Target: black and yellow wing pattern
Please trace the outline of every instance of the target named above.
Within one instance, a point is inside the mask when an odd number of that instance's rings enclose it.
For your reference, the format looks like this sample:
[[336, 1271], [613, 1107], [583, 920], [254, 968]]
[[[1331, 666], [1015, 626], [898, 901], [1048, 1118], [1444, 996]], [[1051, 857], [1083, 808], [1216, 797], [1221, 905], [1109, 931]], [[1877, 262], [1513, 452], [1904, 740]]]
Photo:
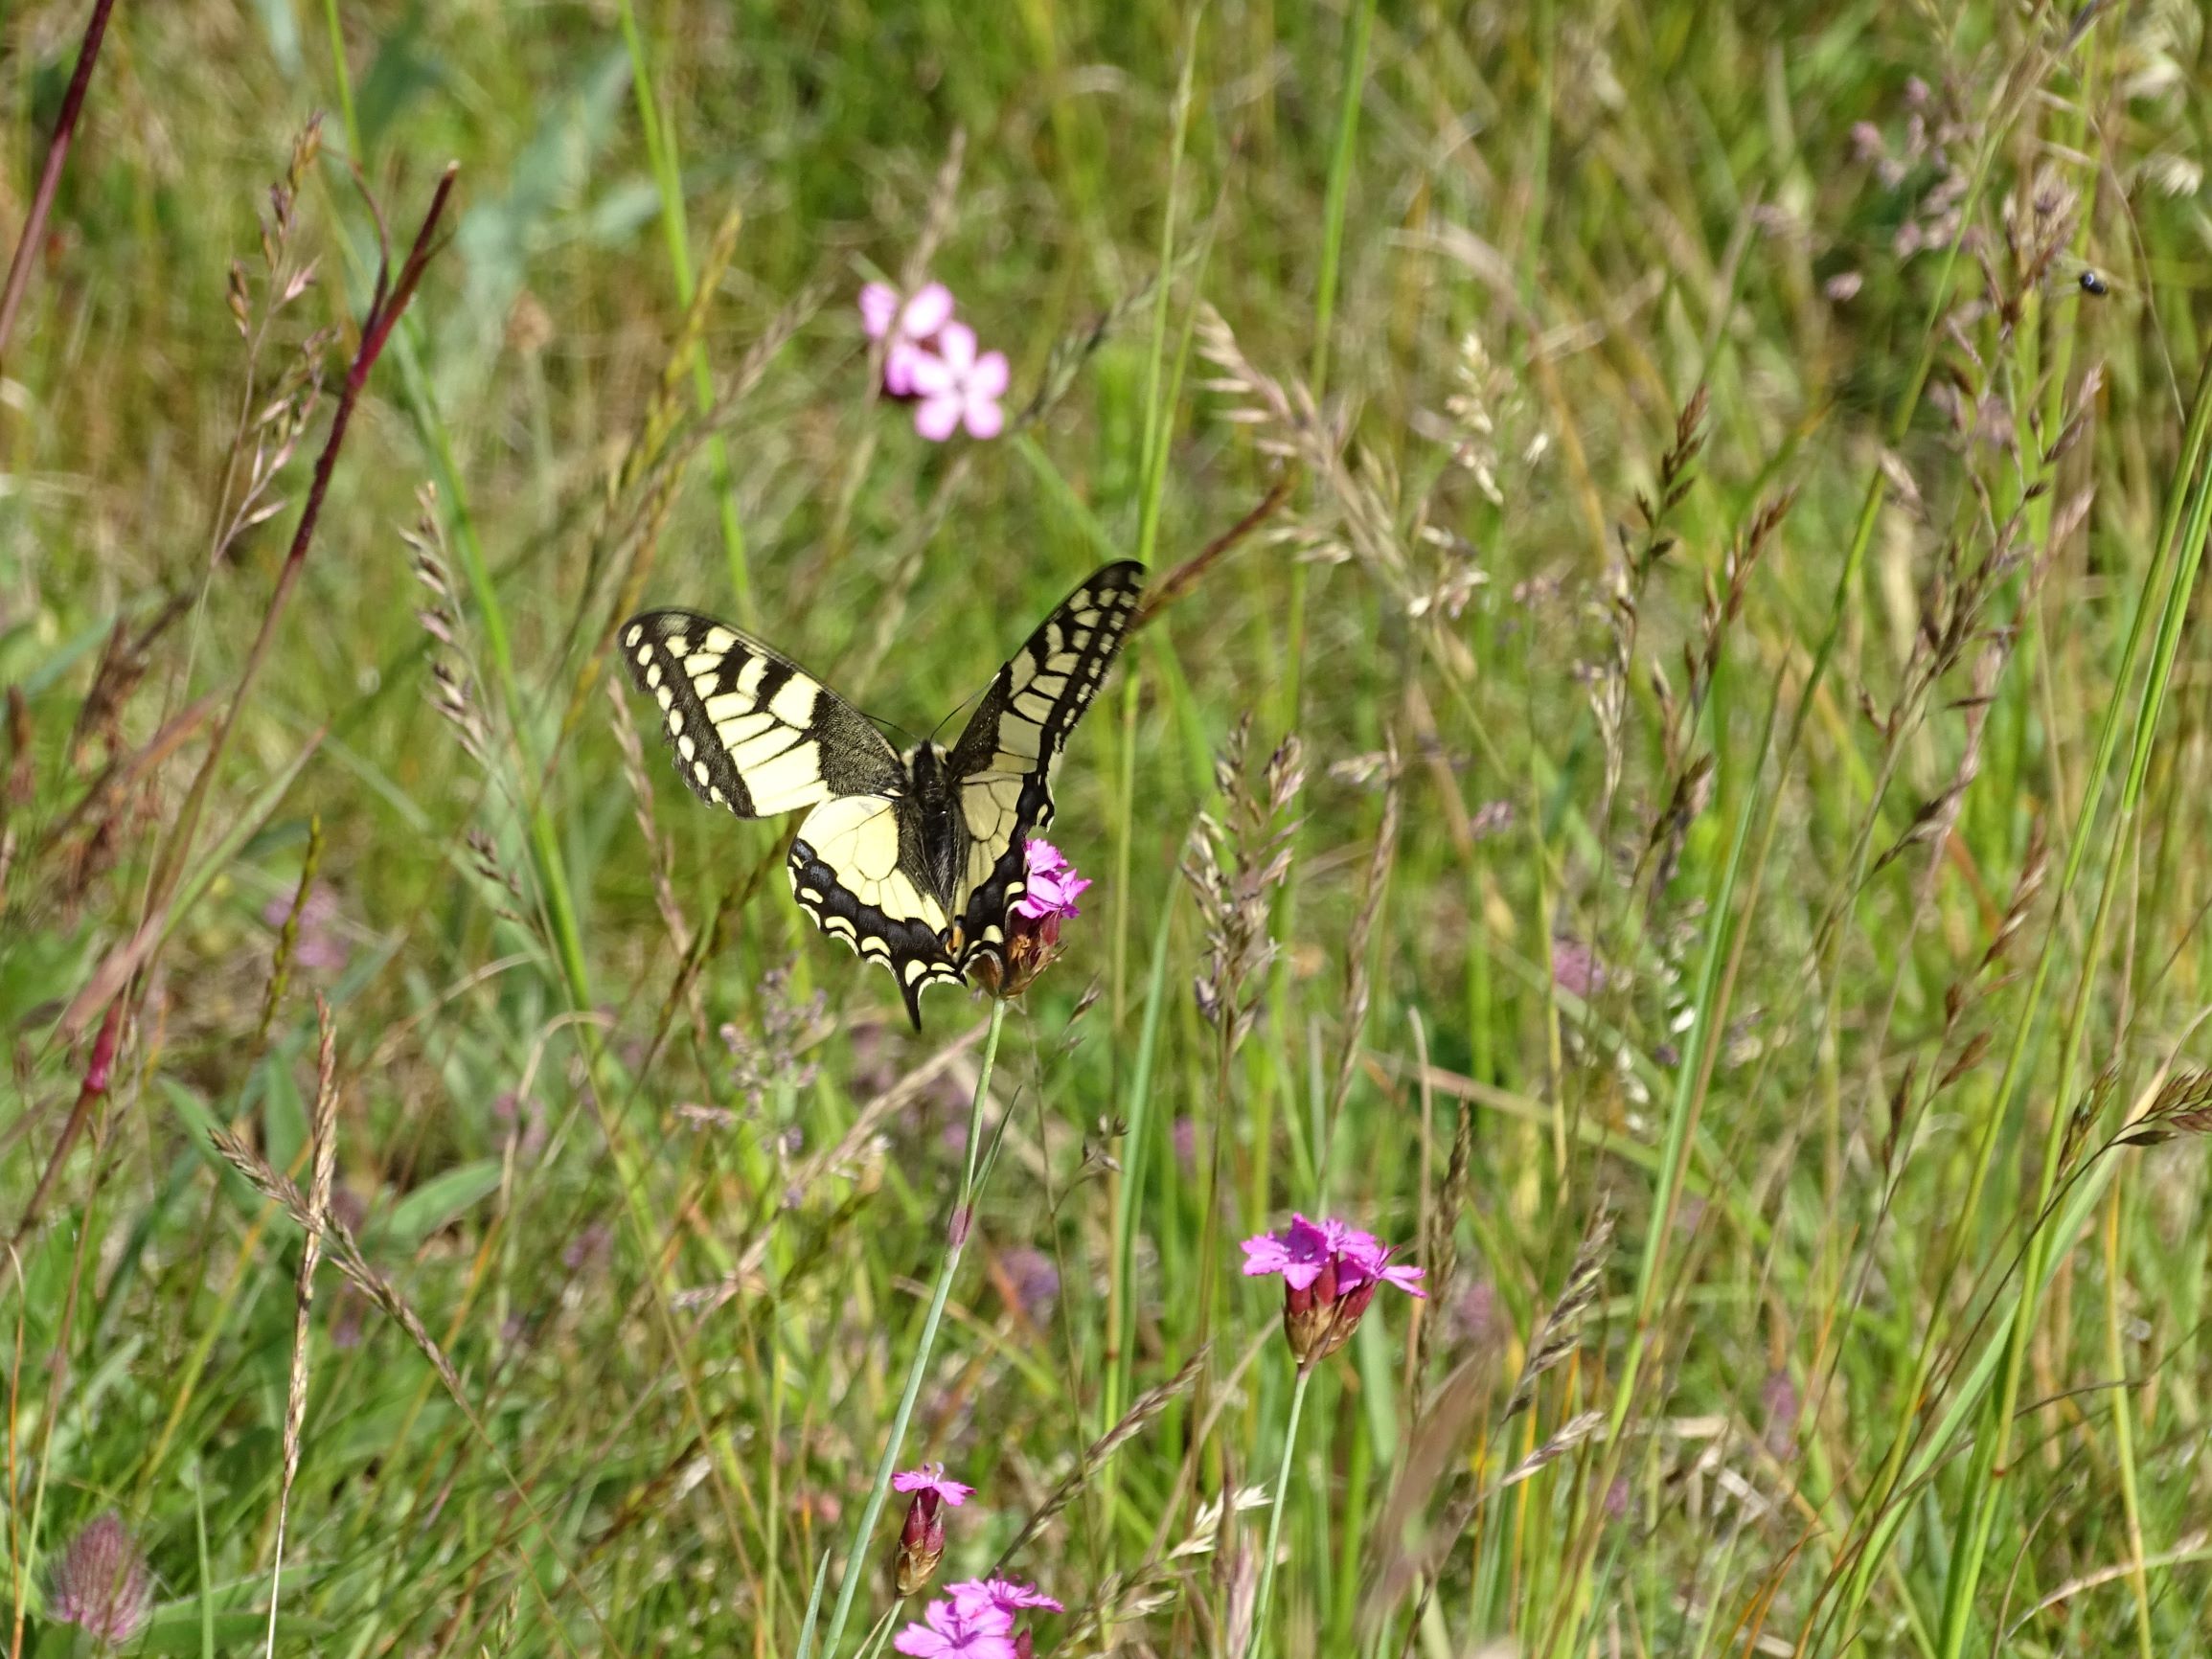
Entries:
[[1052, 788], [1060, 754], [1074, 726], [1090, 705], [1125, 638], [1142, 594], [1145, 567], [1134, 561], [1119, 561], [1097, 570], [1051, 613], [994, 677], [947, 759], [967, 836], [962, 970], [979, 954], [1000, 955], [1007, 911], [1023, 891], [1026, 840], [1050, 825], [1055, 809]]
[[840, 797], [896, 797], [905, 778], [899, 754], [865, 716], [782, 653], [732, 626], [688, 611], [663, 610], [639, 615], [625, 625], [620, 637], [632, 680], [658, 703], [681, 776], [698, 797], [746, 819], [775, 816]]
[[1142, 588], [1143, 566], [1124, 560], [1096, 571], [1059, 606], [994, 677], [951, 752], [926, 741], [901, 756], [861, 713], [775, 648], [725, 624], [686, 611], [659, 610], [631, 619], [619, 633], [625, 662], [640, 690], [657, 701], [680, 774], [700, 798], [748, 819], [808, 809], [787, 860], [795, 898], [821, 929], [891, 971], [918, 1030], [920, 990], [931, 983], [962, 983], [975, 959], [1003, 951], [1011, 907], [1023, 892], [1026, 840], [1052, 821], [1052, 778], [1070, 730], [1095, 695], [1132, 619]]

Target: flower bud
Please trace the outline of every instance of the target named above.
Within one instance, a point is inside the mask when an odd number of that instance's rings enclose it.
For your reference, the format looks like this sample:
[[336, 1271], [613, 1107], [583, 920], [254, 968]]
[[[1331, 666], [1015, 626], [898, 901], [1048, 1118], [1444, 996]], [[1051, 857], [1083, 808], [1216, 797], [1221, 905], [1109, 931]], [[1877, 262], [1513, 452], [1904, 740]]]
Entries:
[[917, 1491], [910, 1502], [892, 1566], [896, 1591], [901, 1598], [913, 1596], [926, 1587], [935, 1575], [946, 1544], [939, 1496], [933, 1488]]
[[897, 1593], [902, 1598], [920, 1593], [933, 1579], [946, 1546], [942, 1509], [961, 1506], [973, 1491], [969, 1486], [946, 1478], [942, 1463], [896, 1473], [892, 1489], [912, 1493], [892, 1562], [892, 1575]]

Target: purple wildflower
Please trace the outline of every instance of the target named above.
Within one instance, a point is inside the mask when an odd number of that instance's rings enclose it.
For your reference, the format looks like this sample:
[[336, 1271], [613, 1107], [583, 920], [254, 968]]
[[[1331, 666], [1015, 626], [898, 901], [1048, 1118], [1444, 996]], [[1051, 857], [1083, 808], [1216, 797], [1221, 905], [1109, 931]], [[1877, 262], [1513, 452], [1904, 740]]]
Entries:
[[955, 299], [944, 284], [933, 281], [904, 299], [887, 284], [870, 283], [861, 289], [858, 302], [865, 330], [871, 339], [886, 340], [882, 372], [884, 392], [897, 399], [917, 396], [913, 371], [919, 362], [932, 356], [932, 347], [952, 320]]
[[1553, 943], [1553, 978], [1558, 987], [1586, 1003], [1607, 988], [1609, 976], [1606, 967], [1589, 947], [1579, 941], [1565, 937], [1555, 937]]
[[901, 1492], [931, 1493], [952, 1507], [961, 1507], [973, 1492], [973, 1487], [946, 1478], [944, 1465], [940, 1463], [895, 1473], [891, 1489]]
[[1494, 1339], [1498, 1326], [1497, 1295], [1494, 1285], [1486, 1279], [1478, 1279], [1464, 1288], [1451, 1310], [1451, 1316], [1460, 1340], [1474, 1347], [1486, 1347]]
[[1802, 1399], [1787, 1369], [1779, 1369], [1769, 1374], [1762, 1387], [1762, 1402], [1767, 1418], [1765, 1442], [1769, 1452], [1779, 1460], [1786, 1461], [1794, 1455], [1797, 1442], [1796, 1433], [1802, 1410]]
[[[344, 968], [350, 958], [350, 946], [336, 929], [340, 912], [337, 898], [326, 884], [315, 882], [299, 909], [290, 962], [304, 969], [335, 971]], [[283, 897], [271, 899], [261, 914], [265, 924], [281, 931], [292, 915], [292, 898]]]
[[613, 1237], [610, 1227], [605, 1222], [592, 1222], [572, 1238], [561, 1252], [562, 1265], [573, 1274], [589, 1272], [602, 1263], [610, 1252]]
[[1041, 837], [1031, 837], [1025, 848], [1026, 886], [1015, 908], [1019, 916], [1038, 921], [1056, 921], [1081, 916], [1076, 900], [1093, 882], [1081, 875], [1063, 853]]
[[910, 1625], [893, 1639], [894, 1649], [916, 1659], [1016, 1659], [1018, 1649], [1011, 1636], [1012, 1617], [990, 1608], [973, 1617], [963, 1615], [952, 1602], [933, 1601], [925, 1608], [923, 1622]]
[[128, 1641], [142, 1628], [152, 1606], [153, 1585], [146, 1558], [121, 1518], [107, 1511], [89, 1523], [67, 1547], [55, 1566], [47, 1604], [48, 1616], [57, 1623], [76, 1625], [94, 1637], [118, 1646]]
[[1297, 1214], [1282, 1234], [1264, 1234], [1243, 1241], [1245, 1276], [1280, 1275], [1286, 1283], [1285, 1331], [1301, 1369], [1328, 1356], [1348, 1341], [1381, 1284], [1391, 1284], [1418, 1298], [1426, 1295], [1419, 1284], [1424, 1270], [1409, 1264], [1391, 1264], [1388, 1260], [1394, 1247], [1384, 1246], [1371, 1235], [1333, 1218], [1314, 1222]]
[[999, 1266], [1024, 1314], [1034, 1318], [1049, 1307], [1060, 1289], [1060, 1276], [1053, 1258], [1033, 1246], [1021, 1245], [1003, 1251], [999, 1258]]
[[948, 322], [937, 333], [937, 354], [916, 353], [908, 362], [910, 389], [921, 400], [915, 411], [916, 432], [934, 442], [943, 442], [963, 425], [972, 439], [991, 439], [1003, 430], [1004, 415], [999, 403], [1011, 380], [1005, 353], [994, 351], [978, 354], [975, 331], [965, 324]]
[[1342, 1244], [1342, 1224], [1329, 1220], [1317, 1225], [1295, 1214], [1290, 1224], [1282, 1235], [1264, 1234], [1243, 1241], [1245, 1276], [1281, 1275], [1292, 1289], [1305, 1289], [1311, 1284]]
[[988, 955], [980, 959], [978, 977], [992, 994], [1008, 998], [1021, 993], [1059, 954], [1062, 920], [1081, 916], [1076, 900], [1091, 884], [1056, 847], [1039, 837], [1031, 837], [1025, 844], [1024, 890], [1009, 909], [1003, 961]]
[[981, 1619], [987, 1612], [994, 1610], [1011, 1622], [1025, 1610], [1043, 1609], [1058, 1612], [1064, 1611], [1062, 1603], [1031, 1585], [995, 1578], [956, 1583], [947, 1586], [956, 1613], [971, 1619]]

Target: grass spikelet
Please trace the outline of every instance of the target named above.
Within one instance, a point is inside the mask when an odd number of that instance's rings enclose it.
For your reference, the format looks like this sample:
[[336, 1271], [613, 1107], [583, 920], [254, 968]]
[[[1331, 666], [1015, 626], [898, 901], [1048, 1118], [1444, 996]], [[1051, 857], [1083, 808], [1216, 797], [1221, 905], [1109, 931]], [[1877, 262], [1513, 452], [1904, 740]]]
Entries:
[[1216, 373], [1201, 387], [1228, 400], [1221, 419], [1250, 429], [1262, 453], [1297, 464], [1321, 486], [1325, 511], [1320, 518], [1293, 521], [1288, 531], [1308, 555], [1327, 561], [1356, 557], [1407, 606], [1418, 599], [1392, 506], [1395, 490], [1384, 456], [1368, 451], [1347, 461], [1348, 431], [1322, 412], [1309, 388], [1293, 380], [1288, 386], [1258, 368], [1243, 352], [1233, 331], [1214, 307], [1202, 305], [1196, 324], [1199, 351]]
[[211, 1132], [216, 1150], [262, 1196], [283, 1209], [305, 1233], [312, 1227], [325, 1240], [336, 1267], [368, 1300], [394, 1320], [433, 1368], [456, 1402], [467, 1408], [458, 1374], [420, 1318], [390, 1280], [369, 1263], [351, 1229], [326, 1207], [319, 1215], [289, 1178], [274, 1170], [242, 1138], [220, 1126]]
[[658, 832], [652, 807], [652, 790], [646, 771], [640, 739], [621, 688], [610, 680], [605, 687], [610, 707], [609, 722], [615, 736], [625, 779], [634, 799], [634, 816], [647, 850], [656, 903], [671, 939], [679, 954], [690, 953], [693, 934], [676, 902], [671, 879], [669, 850]]
[[1063, 1650], [1080, 1653], [1097, 1645], [1111, 1650], [1117, 1627], [1158, 1612], [1174, 1602], [1193, 1565], [1204, 1564], [1216, 1556], [1225, 1524], [1242, 1515], [1266, 1509], [1269, 1499], [1265, 1487], [1246, 1485], [1199, 1505], [1182, 1537], [1131, 1570], [1106, 1574], [1089, 1602], [1073, 1609], [1061, 1642]]
[[1551, 1306], [1531, 1343], [1504, 1413], [1508, 1420], [1532, 1404], [1540, 1376], [1568, 1358], [1580, 1344], [1585, 1316], [1596, 1301], [1602, 1287], [1616, 1219], [1610, 1203], [1601, 1199], [1576, 1254], [1563, 1287]]
[[1251, 719], [1248, 714], [1233, 731], [1227, 747], [1215, 763], [1215, 783], [1224, 801], [1224, 818], [1200, 813], [1186, 844], [1181, 869], [1197, 898], [1207, 943], [1205, 967], [1193, 983], [1200, 1014], [1220, 1033], [1229, 1051], [1242, 1045], [1256, 1016], [1259, 982], [1278, 949], [1269, 930], [1273, 894], [1288, 876], [1299, 820], [1290, 816], [1306, 780], [1298, 736], [1288, 735], [1271, 754], [1257, 790], [1246, 776]]
[[1327, 1123], [1334, 1125], [1345, 1104], [1362, 1051], [1365, 1025], [1371, 995], [1370, 945], [1389, 884], [1400, 831], [1401, 795], [1397, 743], [1393, 736], [1386, 744], [1382, 810], [1368, 866], [1364, 894], [1345, 944], [1346, 983], [1343, 1044], [1330, 1096]]
[[300, 1461], [308, 1392], [313, 1282], [329, 1219], [335, 1158], [337, 1089], [335, 1072], [335, 1030], [328, 1004], [318, 995], [318, 1080], [310, 1130], [310, 1182], [299, 1218], [304, 1237], [295, 1281], [295, 1316], [283, 1440], [283, 1465], [275, 1538], [272, 1548], [270, 1602], [265, 1653], [274, 1654], [283, 1563], [291, 1497]]
[[1123, 1418], [1085, 1449], [1072, 1470], [1057, 1485], [1003, 1550], [992, 1569], [991, 1577], [1003, 1577], [1012, 1561], [1084, 1488], [1099, 1471], [1170, 1404], [1192, 1387], [1204, 1366], [1210, 1350], [1200, 1349], [1170, 1379], [1139, 1396]]
[[325, 847], [320, 814], [310, 816], [308, 845], [295, 892], [281, 929], [255, 1038], [256, 1046], [264, 1045], [288, 984], [292, 957], [298, 942], [301, 916], [313, 890]]
[[1606, 1413], [1598, 1411], [1585, 1411], [1570, 1419], [1532, 1452], [1516, 1464], [1499, 1478], [1495, 1489], [1503, 1491], [1530, 1478], [1555, 1463], [1601, 1430], [1606, 1422]]
[[2212, 1069], [2184, 1069], [2167, 1079], [2149, 1107], [2114, 1139], [2115, 1146], [2151, 1147], [2178, 1137], [2212, 1134]]

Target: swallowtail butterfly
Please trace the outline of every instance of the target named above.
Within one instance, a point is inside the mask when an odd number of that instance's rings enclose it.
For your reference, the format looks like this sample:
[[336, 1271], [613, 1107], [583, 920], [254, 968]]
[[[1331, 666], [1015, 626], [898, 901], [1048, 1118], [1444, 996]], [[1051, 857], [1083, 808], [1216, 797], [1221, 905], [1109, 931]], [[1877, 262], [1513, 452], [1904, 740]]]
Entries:
[[742, 818], [764, 818], [808, 808], [787, 857], [794, 897], [821, 930], [891, 971], [918, 1031], [921, 989], [933, 983], [962, 983], [979, 957], [1002, 960], [1011, 906], [1025, 889], [1026, 841], [1053, 820], [1052, 778], [1069, 733], [1094, 697], [1128, 630], [1143, 587], [1144, 566], [1123, 560], [1098, 569], [1060, 604], [998, 671], [951, 749], [927, 739], [901, 755], [861, 712], [776, 649], [730, 625], [680, 609], [645, 612], [624, 625], [618, 639], [632, 680], [658, 703], [682, 778], [697, 796]]

